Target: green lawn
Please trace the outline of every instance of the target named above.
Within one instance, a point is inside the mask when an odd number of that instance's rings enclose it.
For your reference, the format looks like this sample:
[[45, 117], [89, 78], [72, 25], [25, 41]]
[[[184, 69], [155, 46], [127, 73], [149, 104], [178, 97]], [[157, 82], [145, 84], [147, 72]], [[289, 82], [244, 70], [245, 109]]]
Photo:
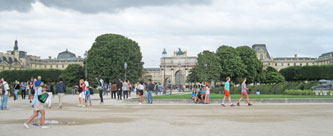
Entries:
[[[271, 94], [264, 94], [258, 95], [254, 94], [250, 94], [249, 97], [250, 99], [263, 98], [333, 98], [333, 96], [316, 96], [298, 95], [291, 95], [275, 94], [277, 95]], [[192, 94], [184, 94], [180, 95], [172, 95], [166, 96], [168, 95], [155, 96], [152, 98], [157, 99], [190, 99], [191, 95]], [[222, 99], [224, 95], [225, 94], [212, 94], [212, 99]], [[239, 94], [231, 94], [231, 98], [234, 99], [238, 99], [242, 96]]]

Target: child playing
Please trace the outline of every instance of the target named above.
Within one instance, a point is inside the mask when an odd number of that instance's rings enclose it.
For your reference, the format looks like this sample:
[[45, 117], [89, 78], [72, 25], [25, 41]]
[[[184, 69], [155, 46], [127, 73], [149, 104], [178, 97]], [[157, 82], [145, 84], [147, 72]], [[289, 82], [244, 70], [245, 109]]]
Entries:
[[85, 95], [85, 105], [86, 107], [89, 100], [90, 106], [92, 106], [92, 105], [90, 97], [90, 90], [87, 86], [86, 88]]
[[226, 82], [224, 86], [225, 91], [225, 95], [222, 102], [221, 106], [225, 107], [224, 103], [226, 98], [227, 97], [228, 97], [230, 105], [231, 106], [235, 106], [231, 103], [230, 90], [230, 77], [227, 77], [226, 80]]

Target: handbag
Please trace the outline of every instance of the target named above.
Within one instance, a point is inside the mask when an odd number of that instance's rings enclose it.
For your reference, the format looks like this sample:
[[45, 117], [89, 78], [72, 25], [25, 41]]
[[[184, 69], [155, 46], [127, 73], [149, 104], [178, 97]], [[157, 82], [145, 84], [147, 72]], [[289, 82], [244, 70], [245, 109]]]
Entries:
[[45, 93], [41, 95], [38, 95], [38, 89], [37, 92], [38, 99], [41, 103], [45, 103], [49, 95], [47, 94], [49, 93]]

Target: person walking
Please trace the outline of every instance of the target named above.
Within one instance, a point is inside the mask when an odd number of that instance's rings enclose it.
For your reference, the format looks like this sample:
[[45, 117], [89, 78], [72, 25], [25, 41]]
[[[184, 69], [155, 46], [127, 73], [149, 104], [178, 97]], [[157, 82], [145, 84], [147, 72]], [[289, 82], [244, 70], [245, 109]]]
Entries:
[[25, 99], [26, 95], [27, 83], [26, 82], [22, 82], [21, 85], [21, 93], [22, 99]]
[[0, 90], [1, 98], [1, 105], [0, 109], [3, 110], [7, 110], [7, 106], [8, 98], [9, 91], [10, 87], [9, 89], [9, 85], [6, 81], [5, 78], [2, 78], [0, 81], [1, 82], [0, 84], [0, 88], [1, 92]]
[[47, 84], [47, 92], [49, 96], [48, 97], [46, 101], [47, 105], [48, 103], [48, 108], [51, 109], [52, 103], [52, 99], [54, 94], [54, 90], [53, 86], [51, 82], [51, 80], [49, 80]]
[[128, 82], [124, 81], [122, 87], [123, 95], [123, 99], [125, 99], [123, 100], [128, 99], [128, 90], [129, 86], [128, 88]]
[[28, 93], [29, 91], [29, 98], [30, 104], [32, 102], [34, 95], [34, 79], [32, 76], [31, 79], [28, 83], [29, 88]]
[[227, 77], [226, 80], [224, 87], [225, 91], [225, 95], [222, 102], [221, 106], [225, 107], [225, 104], [224, 103], [226, 98], [228, 97], [229, 102], [231, 107], [235, 106], [234, 105], [233, 103], [232, 105], [230, 94], [230, 77]]
[[29, 128], [28, 124], [34, 119], [38, 116], [38, 112], [40, 112], [41, 116], [41, 117], [40, 121], [42, 126], [41, 128], [48, 128], [45, 124], [45, 111], [41, 102], [39, 101], [38, 96], [43, 94], [46, 93], [47, 87], [46, 85], [42, 85], [41, 87], [41, 81], [39, 80], [38, 79], [35, 83], [36, 88], [37, 88], [35, 92], [33, 102], [32, 100], [32, 105], [34, 109], [34, 112], [32, 116], [28, 118], [28, 119], [24, 124], [25, 127], [28, 128]]
[[111, 86], [111, 99], [116, 99], [117, 85], [114, 81]]
[[20, 85], [18, 80], [15, 80], [14, 91], [14, 96], [15, 94], [14, 99], [15, 100], [19, 99], [18, 98], [18, 93], [20, 89]]
[[122, 100], [122, 89], [123, 85], [122, 80], [119, 79], [118, 83], [117, 84], [117, 94], [118, 100]]
[[247, 91], [248, 89], [246, 85], [246, 83], [247, 79], [245, 78], [243, 78], [243, 81], [241, 87], [242, 88], [241, 93], [241, 97], [238, 102], [237, 105], [238, 106], [240, 106], [240, 103], [244, 96], [245, 95], [247, 100], [248, 106], [252, 106], [252, 104], [250, 102]]
[[97, 78], [98, 84], [99, 88], [98, 86], [100, 100], [100, 104], [103, 104], [104, 103], [103, 99], [104, 87], [104, 83], [103, 79], [99, 79], [99, 81]]
[[144, 86], [142, 81], [138, 84], [137, 88], [139, 97], [139, 104], [141, 104], [144, 100], [143, 96], [144, 92]]
[[58, 95], [59, 103], [59, 107], [61, 110], [62, 106], [62, 105], [64, 94], [66, 91], [66, 87], [65, 83], [64, 83], [62, 78], [59, 78], [58, 82], [56, 86], [56, 91]]
[[80, 87], [78, 91], [79, 93], [79, 103], [81, 104], [78, 105], [79, 107], [84, 106], [85, 102], [84, 98], [85, 100], [85, 84], [83, 79], [81, 79], [79, 84], [80, 86], [78, 87]]
[[148, 90], [148, 104], [153, 104], [153, 99], [152, 94], [154, 90], [155, 85], [153, 83], [152, 85], [151, 79], [148, 79], [147, 92]]

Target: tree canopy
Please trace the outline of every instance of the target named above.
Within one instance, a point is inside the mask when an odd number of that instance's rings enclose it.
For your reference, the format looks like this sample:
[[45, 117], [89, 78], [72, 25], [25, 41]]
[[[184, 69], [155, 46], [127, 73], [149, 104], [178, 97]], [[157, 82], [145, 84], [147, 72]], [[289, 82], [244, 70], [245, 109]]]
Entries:
[[231, 77], [234, 81], [241, 82], [241, 78], [246, 74], [247, 74], [246, 67], [243, 63], [240, 57], [238, 51], [237, 53], [236, 49], [230, 46], [227, 46], [223, 45], [218, 48], [216, 53], [219, 58], [221, 67], [221, 70], [220, 75], [221, 81], [224, 81], [226, 77]]
[[100, 76], [105, 80], [116, 81], [119, 79], [125, 80], [125, 70], [124, 65], [126, 61], [127, 65], [127, 69], [126, 71], [127, 79], [133, 82], [137, 82], [142, 75], [143, 69], [142, 54], [138, 45], [138, 43], [126, 37], [116, 34], [104, 34], [97, 37], [91, 48], [88, 52], [87, 67], [88, 65], [88, 77], [91, 82], [94, 82], [96, 78]]
[[68, 65], [68, 67], [64, 70], [63, 71], [61, 75], [61, 78], [62, 76], [64, 82], [69, 86], [74, 85], [78, 85], [80, 79], [84, 79], [84, 70], [82, 66], [78, 64], [70, 64], [72, 65]]

